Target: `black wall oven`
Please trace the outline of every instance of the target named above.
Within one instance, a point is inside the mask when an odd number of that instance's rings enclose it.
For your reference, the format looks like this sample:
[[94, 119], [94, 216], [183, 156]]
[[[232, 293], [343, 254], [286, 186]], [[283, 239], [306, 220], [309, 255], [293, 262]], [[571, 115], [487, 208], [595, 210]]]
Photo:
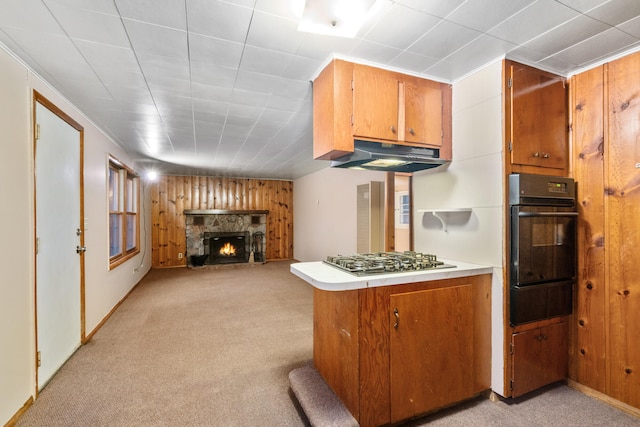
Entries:
[[573, 291], [576, 275], [576, 243], [577, 215], [575, 197], [575, 182], [569, 178], [524, 174], [512, 174], [509, 178], [510, 222], [511, 243], [510, 248], [510, 322], [513, 326], [544, 319], [570, 314], [572, 310]]

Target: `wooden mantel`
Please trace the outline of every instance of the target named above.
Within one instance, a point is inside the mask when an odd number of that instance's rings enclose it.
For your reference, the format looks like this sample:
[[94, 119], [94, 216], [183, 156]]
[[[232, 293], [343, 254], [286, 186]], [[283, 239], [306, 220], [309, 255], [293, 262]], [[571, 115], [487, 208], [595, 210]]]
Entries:
[[215, 209], [188, 209], [183, 211], [185, 215], [256, 215], [263, 214], [265, 215], [269, 213], [269, 210], [237, 210]]

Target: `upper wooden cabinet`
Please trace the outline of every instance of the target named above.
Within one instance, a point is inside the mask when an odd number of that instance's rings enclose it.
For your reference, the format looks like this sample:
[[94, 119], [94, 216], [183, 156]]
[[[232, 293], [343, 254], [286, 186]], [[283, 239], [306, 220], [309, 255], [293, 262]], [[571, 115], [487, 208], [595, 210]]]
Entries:
[[407, 145], [427, 146], [440, 149], [440, 158], [451, 159], [451, 89], [450, 85], [359, 64], [355, 64], [340, 60], [333, 60], [321, 73], [313, 83], [314, 97], [313, 101], [314, 115], [314, 158], [328, 160], [340, 157], [353, 151], [353, 139], [361, 139]]
[[568, 168], [568, 93], [566, 80], [562, 77], [511, 61], [505, 61], [506, 135], [511, 158], [512, 172], [521, 172], [565, 175]]

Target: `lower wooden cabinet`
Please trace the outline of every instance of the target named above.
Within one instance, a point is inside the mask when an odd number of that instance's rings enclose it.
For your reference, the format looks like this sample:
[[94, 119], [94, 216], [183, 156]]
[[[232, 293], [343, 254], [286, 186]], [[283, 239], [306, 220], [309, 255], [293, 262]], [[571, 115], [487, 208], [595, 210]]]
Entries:
[[513, 333], [511, 345], [512, 368], [511, 385], [512, 392], [510, 397], [517, 397], [541, 387], [563, 379], [567, 376], [568, 359], [567, 322], [562, 320], [561, 322], [538, 327]]
[[336, 292], [314, 289], [314, 365], [334, 392], [343, 402], [362, 427], [383, 425], [399, 422], [468, 399], [490, 388], [491, 372], [491, 275], [476, 276]]
[[473, 285], [469, 284], [460, 286], [390, 295], [393, 325], [390, 337], [391, 421], [398, 421], [445, 406], [454, 402], [461, 401], [474, 395], [474, 341], [472, 324], [474, 320], [473, 299]]

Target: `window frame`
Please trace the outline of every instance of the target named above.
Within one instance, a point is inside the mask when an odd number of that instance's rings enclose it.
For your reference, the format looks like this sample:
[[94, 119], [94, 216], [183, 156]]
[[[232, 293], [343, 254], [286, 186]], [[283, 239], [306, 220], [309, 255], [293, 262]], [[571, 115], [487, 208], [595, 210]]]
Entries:
[[[395, 194], [395, 228], [402, 229], [409, 228], [411, 218], [410, 213], [410, 206], [409, 191], [396, 191]], [[406, 215], [408, 221], [404, 223], [403, 219]], [[408, 202], [404, 203], [403, 200], [406, 196]]]
[[[140, 176], [132, 169], [125, 165], [114, 157], [109, 154], [107, 165], [107, 178], [108, 242], [109, 268], [110, 270], [122, 264], [136, 255], [140, 252]], [[118, 228], [114, 231], [118, 238], [117, 253], [113, 253], [112, 238], [114, 234], [112, 219], [114, 215], [119, 217]], [[129, 220], [133, 216], [134, 240], [129, 240]], [[116, 183], [111, 182], [112, 172], [116, 172]], [[129, 243], [133, 243], [133, 247], [127, 248]]]

